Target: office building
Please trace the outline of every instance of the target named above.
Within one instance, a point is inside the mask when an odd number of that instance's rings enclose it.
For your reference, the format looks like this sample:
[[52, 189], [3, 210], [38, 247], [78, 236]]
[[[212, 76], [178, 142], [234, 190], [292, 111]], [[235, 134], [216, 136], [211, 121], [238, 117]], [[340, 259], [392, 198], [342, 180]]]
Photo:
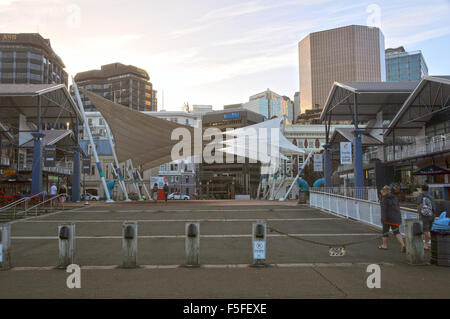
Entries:
[[291, 124], [293, 121], [294, 104], [288, 97], [280, 95], [268, 89], [266, 91], [250, 96], [249, 100], [250, 101], [242, 104], [242, 108], [258, 113], [269, 119], [274, 117], [285, 118], [287, 124]]
[[428, 76], [428, 69], [425, 61], [421, 51], [406, 52], [403, 46], [393, 49], [390, 48], [385, 51], [386, 61], [386, 81], [415, 81], [419, 80], [424, 76]]
[[295, 123], [297, 118], [301, 113], [300, 98], [300, 92], [295, 92], [294, 96], [294, 100], [293, 123]]
[[[114, 64], [103, 65], [100, 70], [93, 70], [77, 73], [74, 78], [79, 88], [83, 88], [103, 97], [110, 100], [136, 110], [141, 111], [157, 111], [157, 99], [156, 95], [157, 91], [153, 90], [153, 86], [151, 82], [148, 73], [144, 70], [131, 65], [126, 65], [119, 63], [112, 63]], [[80, 93], [86, 111], [96, 111], [91, 102]]]
[[65, 70], [65, 66], [62, 60], [54, 51], [51, 46], [50, 40], [43, 38], [39, 33], [20, 33], [16, 34], [6, 33], [0, 33], [0, 84], [64, 84], [67, 88], [68, 84], [68, 76]]
[[300, 104], [303, 111], [310, 109], [322, 109], [332, 86], [335, 81], [342, 81], [351, 82], [355, 81], [366, 82], [385, 81], [385, 60], [384, 37], [379, 28], [354, 25], [339, 28], [312, 33], [300, 41], [298, 45], [299, 55], [300, 97]]
[[202, 115], [212, 111], [213, 109], [212, 105], [193, 105], [192, 113]]

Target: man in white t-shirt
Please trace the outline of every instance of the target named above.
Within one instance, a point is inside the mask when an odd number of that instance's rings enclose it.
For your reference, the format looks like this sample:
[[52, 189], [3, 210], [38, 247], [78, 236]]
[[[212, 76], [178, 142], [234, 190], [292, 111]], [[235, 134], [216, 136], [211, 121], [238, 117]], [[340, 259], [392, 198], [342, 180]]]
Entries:
[[57, 186], [53, 183], [50, 190], [50, 195], [52, 196], [56, 196], [57, 192]]

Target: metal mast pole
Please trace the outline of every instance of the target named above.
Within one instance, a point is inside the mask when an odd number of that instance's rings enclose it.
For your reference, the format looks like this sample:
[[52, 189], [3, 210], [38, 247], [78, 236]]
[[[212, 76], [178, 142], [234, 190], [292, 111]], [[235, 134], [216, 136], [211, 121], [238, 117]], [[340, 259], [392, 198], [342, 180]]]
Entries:
[[[139, 197], [139, 200], [142, 201], [141, 193], [138, 185], [136, 175], [133, 168], [132, 161], [130, 160], [127, 161], [127, 166], [126, 168], [129, 176], [132, 180], [136, 191]], [[131, 174], [128, 166], [128, 161], [131, 168]]]
[[75, 93], [77, 99], [78, 107], [83, 118], [84, 123], [87, 131], [90, 143], [91, 144], [93, 153], [96, 163], [101, 179], [105, 194], [107, 199], [105, 202], [110, 203], [114, 202], [110, 197], [108, 188], [107, 187], [105, 178], [102, 169], [98, 156], [94, 141], [92, 135], [91, 130], [84, 111], [84, 107], [81, 100], [76, 82], [74, 80], [72, 76], [72, 81]]
[[105, 120], [105, 125], [110, 145], [114, 159], [116, 167], [117, 167], [118, 178], [118, 182], [121, 187], [123, 192], [125, 195], [125, 201], [131, 201], [128, 196], [128, 194], [125, 185], [123, 176], [120, 167], [115, 150], [115, 146], [113, 142], [112, 135], [112, 134], [108, 125], [106, 121]]
[[295, 178], [290, 187], [286, 193], [284, 197], [280, 198], [279, 201], [284, 201], [287, 197], [291, 191], [294, 185], [297, 181], [301, 173], [308, 163], [313, 153], [313, 151], [311, 151], [308, 155], [307, 159], [304, 162], [296, 177]]
[[150, 200], [151, 198], [147, 188], [143, 179], [138, 169], [137, 171], [136, 169], [137, 175], [142, 184], [144, 188], [145, 193], [147, 194], [147, 198]]

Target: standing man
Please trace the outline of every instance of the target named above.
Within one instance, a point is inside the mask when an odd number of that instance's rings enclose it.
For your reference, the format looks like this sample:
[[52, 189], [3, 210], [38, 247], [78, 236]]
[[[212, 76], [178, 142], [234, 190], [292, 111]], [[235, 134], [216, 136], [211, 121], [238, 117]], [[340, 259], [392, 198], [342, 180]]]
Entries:
[[55, 183], [52, 183], [52, 185], [50, 189], [50, 193], [51, 197], [52, 197], [56, 196], [57, 192], [57, 187]]
[[433, 196], [428, 192], [428, 185], [423, 185], [421, 188], [421, 192], [418, 197], [418, 212], [423, 224], [423, 229], [425, 241], [424, 246], [425, 251], [430, 249], [429, 244], [430, 239], [431, 241], [431, 235], [430, 233], [433, 222], [434, 221], [435, 203]]
[[168, 199], [168, 195], [169, 189], [167, 183], [165, 183], [163, 189], [164, 193], [164, 197], [166, 204]]

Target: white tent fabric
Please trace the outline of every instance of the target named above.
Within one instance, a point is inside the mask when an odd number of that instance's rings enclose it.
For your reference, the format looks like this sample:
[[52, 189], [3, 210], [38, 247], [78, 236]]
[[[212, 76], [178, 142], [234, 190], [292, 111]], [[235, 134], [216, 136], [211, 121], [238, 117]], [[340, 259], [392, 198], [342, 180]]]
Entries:
[[[87, 90], [81, 89], [82, 92], [102, 114], [109, 126], [113, 135], [119, 163], [131, 159], [135, 165], [142, 165], [144, 170], [173, 161], [171, 154], [173, 146], [180, 141], [170, 139], [174, 128], [186, 128], [194, 138], [194, 128], [189, 126], [177, 124], [169, 121], [148, 115], [108, 100]], [[221, 133], [234, 138], [228, 139], [221, 143], [217, 143], [216, 150], [240, 156], [245, 156], [259, 160], [265, 159], [264, 163], [274, 163], [286, 158], [280, 151], [304, 153], [304, 151], [291, 143], [281, 134], [279, 118], [238, 129]], [[201, 154], [202, 149], [195, 149], [192, 140], [190, 156]], [[262, 149], [254, 148], [255, 145], [263, 145]]]
[[[225, 135], [236, 137], [237, 138], [229, 138], [223, 142], [228, 146], [243, 148], [250, 151], [257, 146], [265, 147], [270, 157], [280, 157], [280, 156], [272, 153], [274, 148], [282, 152], [287, 152], [306, 153], [303, 149], [299, 148], [293, 144], [281, 133], [280, 126], [280, 122], [278, 118], [273, 119], [242, 128], [241, 128], [224, 132]], [[231, 152], [231, 149], [227, 150]]]

